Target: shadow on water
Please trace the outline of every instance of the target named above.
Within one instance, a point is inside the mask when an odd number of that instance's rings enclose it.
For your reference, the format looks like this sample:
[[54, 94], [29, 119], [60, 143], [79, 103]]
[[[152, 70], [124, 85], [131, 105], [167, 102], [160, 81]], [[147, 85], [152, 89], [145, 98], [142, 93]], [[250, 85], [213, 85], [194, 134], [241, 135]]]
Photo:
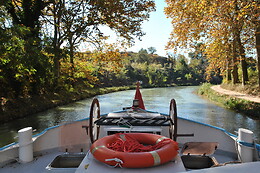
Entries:
[[[171, 99], [174, 98], [177, 103], [178, 116], [219, 127], [223, 128], [232, 133], [234, 133], [240, 128], [246, 128], [254, 132], [258, 143], [260, 142], [260, 121], [254, 120], [244, 115], [220, 107], [204, 99], [193, 93], [198, 88], [193, 86], [191, 87], [179, 87], [157, 88], [143, 89], [141, 90], [146, 109], [149, 110], [160, 112], [168, 114], [169, 110], [169, 104]], [[37, 130], [36, 133], [40, 132], [46, 128], [60, 124], [65, 122], [77, 120], [85, 118], [89, 116], [89, 111], [92, 98], [70, 104], [36, 114], [1, 125], [0, 130], [0, 147], [8, 144], [17, 140], [17, 131], [22, 128], [30, 126]], [[136, 90], [129, 90], [127, 91], [123, 91], [97, 96], [100, 102], [101, 110], [101, 114], [107, 113], [109, 112], [122, 110], [123, 107], [127, 107], [132, 105], [132, 101]]]

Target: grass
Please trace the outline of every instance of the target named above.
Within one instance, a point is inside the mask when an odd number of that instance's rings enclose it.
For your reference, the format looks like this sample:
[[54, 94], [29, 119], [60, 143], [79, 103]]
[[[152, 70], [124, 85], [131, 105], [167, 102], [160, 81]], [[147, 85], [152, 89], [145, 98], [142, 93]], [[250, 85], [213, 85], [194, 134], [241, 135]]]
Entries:
[[229, 95], [222, 95], [218, 93], [211, 89], [212, 84], [206, 83], [202, 85], [201, 86], [197, 92], [198, 94], [206, 97], [210, 100], [218, 104], [219, 105], [224, 107], [228, 109], [235, 110], [236, 112], [240, 112], [246, 115], [255, 119], [260, 119], [260, 104], [242, 99], [237, 98], [228, 96]]

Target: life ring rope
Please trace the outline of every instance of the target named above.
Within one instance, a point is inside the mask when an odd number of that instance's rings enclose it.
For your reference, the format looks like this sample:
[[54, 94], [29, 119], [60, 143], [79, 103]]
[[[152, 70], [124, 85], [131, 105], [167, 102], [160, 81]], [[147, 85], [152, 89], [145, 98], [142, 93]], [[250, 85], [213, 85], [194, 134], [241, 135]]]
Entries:
[[117, 158], [113, 158], [109, 159], [105, 159], [105, 161], [114, 161], [117, 163], [112, 167], [118, 167], [118, 165], [121, 169], [122, 167], [123, 162], [124, 163], [121, 159]]
[[162, 136], [162, 137], [157, 139], [155, 143], [155, 145], [148, 145], [144, 146], [143, 144], [139, 143], [136, 139], [132, 137], [128, 134], [124, 134], [118, 133], [120, 134], [116, 134], [117, 138], [117, 140], [110, 144], [108, 144], [108, 148], [116, 151], [123, 152], [148, 152], [156, 150], [170, 143], [170, 139], [166, 137]]

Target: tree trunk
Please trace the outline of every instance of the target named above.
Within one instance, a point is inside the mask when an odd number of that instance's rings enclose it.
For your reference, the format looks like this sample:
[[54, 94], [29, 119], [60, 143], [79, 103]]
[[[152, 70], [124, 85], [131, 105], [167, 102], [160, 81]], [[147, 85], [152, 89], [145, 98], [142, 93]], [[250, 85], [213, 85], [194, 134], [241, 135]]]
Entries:
[[227, 67], [226, 74], [227, 82], [231, 81], [232, 80], [231, 67], [231, 62], [229, 58], [227, 58]]
[[255, 33], [256, 37], [256, 42], [257, 56], [257, 60], [258, 74], [258, 86], [260, 91], [260, 26], [258, 21], [257, 25], [258, 24], [256, 28], [256, 35]]
[[69, 49], [70, 63], [70, 77], [74, 78], [75, 67], [74, 62], [74, 48], [72, 40], [72, 38], [70, 38], [69, 41], [69, 47], [70, 45]]
[[53, 71], [54, 75], [54, 87], [58, 85], [59, 81], [60, 73], [60, 55], [59, 50], [60, 52], [59, 47], [60, 49], [58, 42], [58, 26], [59, 22], [58, 24], [55, 14], [54, 16], [54, 22], [56, 22], [54, 26], [54, 31], [53, 46], [54, 60], [53, 58], [54, 63], [54, 67]]
[[[241, 33], [241, 28], [240, 28], [241, 26], [234, 25], [233, 30], [234, 43], [233, 46], [235, 47], [234, 52], [236, 57], [240, 57], [239, 58], [241, 64], [242, 76], [242, 85], [244, 86], [248, 80], [247, 64], [245, 59], [246, 59], [245, 55], [245, 51], [241, 41], [240, 35]], [[237, 6], [236, 7], [237, 9]]]
[[62, 11], [60, 10], [60, 6], [62, 6], [64, 5], [64, 1], [59, 1], [55, 4], [54, 2], [53, 9], [53, 13], [54, 29], [53, 44], [54, 62], [54, 71], [53, 69], [54, 77], [54, 87], [58, 86], [59, 84], [60, 72], [60, 68], [61, 50], [61, 45], [63, 42], [61, 41], [60, 27]]
[[238, 69], [237, 65], [233, 64], [232, 75], [233, 79], [232, 77], [233, 81], [232, 79], [233, 84], [235, 84], [239, 83], [238, 73]]
[[248, 78], [247, 61], [246, 63], [245, 51], [241, 41], [240, 34], [238, 34], [237, 37], [237, 42], [239, 50], [240, 58], [241, 65], [242, 71], [242, 85], [244, 86], [249, 79]]
[[59, 50], [57, 50], [56, 46], [54, 49], [54, 60], [53, 58], [54, 64], [53, 72], [54, 74], [54, 87], [58, 85], [59, 84], [60, 70], [60, 61], [59, 54]]
[[242, 75], [242, 84], [243, 86], [246, 85], [246, 81], [248, 81], [248, 77], [247, 64], [246, 60], [242, 59], [241, 61]]
[[232, 57], [233, 55], [232, 60], [232, 78], [233, 76], [232, 80], [233, 84], [235, 84], [239, 82], [238, 74], [237, 59], [236, 43], [234, 39], [233, 42], [233, 53]]
[[238, 3], [237, 0], [235, 0], [234, 3], [234, 15], [233, 32], [233, 71], [234, 75], [233, 78], [233, 82], [234, 84], [239, 82], [238, 79], [238, 73], [237, 62], [239, 57], [240, 59], [242, 71], [242, 85], [245, 85], [245, 81], [248, 80], [247, 65], [245, 61], [245, 53], [241, 40], [240, 36], [243, 24], [243, 20], [242, 23], [238, 20], [237, 19], [239, 11]]

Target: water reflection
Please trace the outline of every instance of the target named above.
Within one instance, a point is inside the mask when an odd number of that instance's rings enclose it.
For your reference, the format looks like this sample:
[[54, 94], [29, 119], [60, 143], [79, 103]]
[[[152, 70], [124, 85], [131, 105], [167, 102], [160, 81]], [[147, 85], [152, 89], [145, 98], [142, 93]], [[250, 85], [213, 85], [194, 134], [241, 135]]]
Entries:
[[[169, 102], [174, 97], [177, 103], [178, 116], [209, 124], [223, 128], [232, 133], [240, 128], [240, 127], [250, 129], [255, 133], [258, 143], [260, 142], [260, 123], [258, 120], [254, 120], [241, 114], [220, 107], [192, 93], [198, 87], [173, 87], [169, 88], [159, 88], [143, 89], [141, 90], [145, 104], [146, 109], [164, 113], [169, 113]], [[50, 127], [65, 122], [77, 120], [85, 118], [89, 116], [89, 111], [92, 98], [90, 98], [53, 109], [11, 122], [0, 125], [0, 146], [8, 144], [16, 140], [17, 132], [18, 130], [27, 126], [33, 127], [33, 129], [37, 129], [37, 133], [48, 127]], [[123, 107], [131, 106], [135, 91], [133, 90], [126, 91], [123, 91], [97, 96], [100, 102], [101, 110], [102, 114], [109, 112], [122, 110]]]

